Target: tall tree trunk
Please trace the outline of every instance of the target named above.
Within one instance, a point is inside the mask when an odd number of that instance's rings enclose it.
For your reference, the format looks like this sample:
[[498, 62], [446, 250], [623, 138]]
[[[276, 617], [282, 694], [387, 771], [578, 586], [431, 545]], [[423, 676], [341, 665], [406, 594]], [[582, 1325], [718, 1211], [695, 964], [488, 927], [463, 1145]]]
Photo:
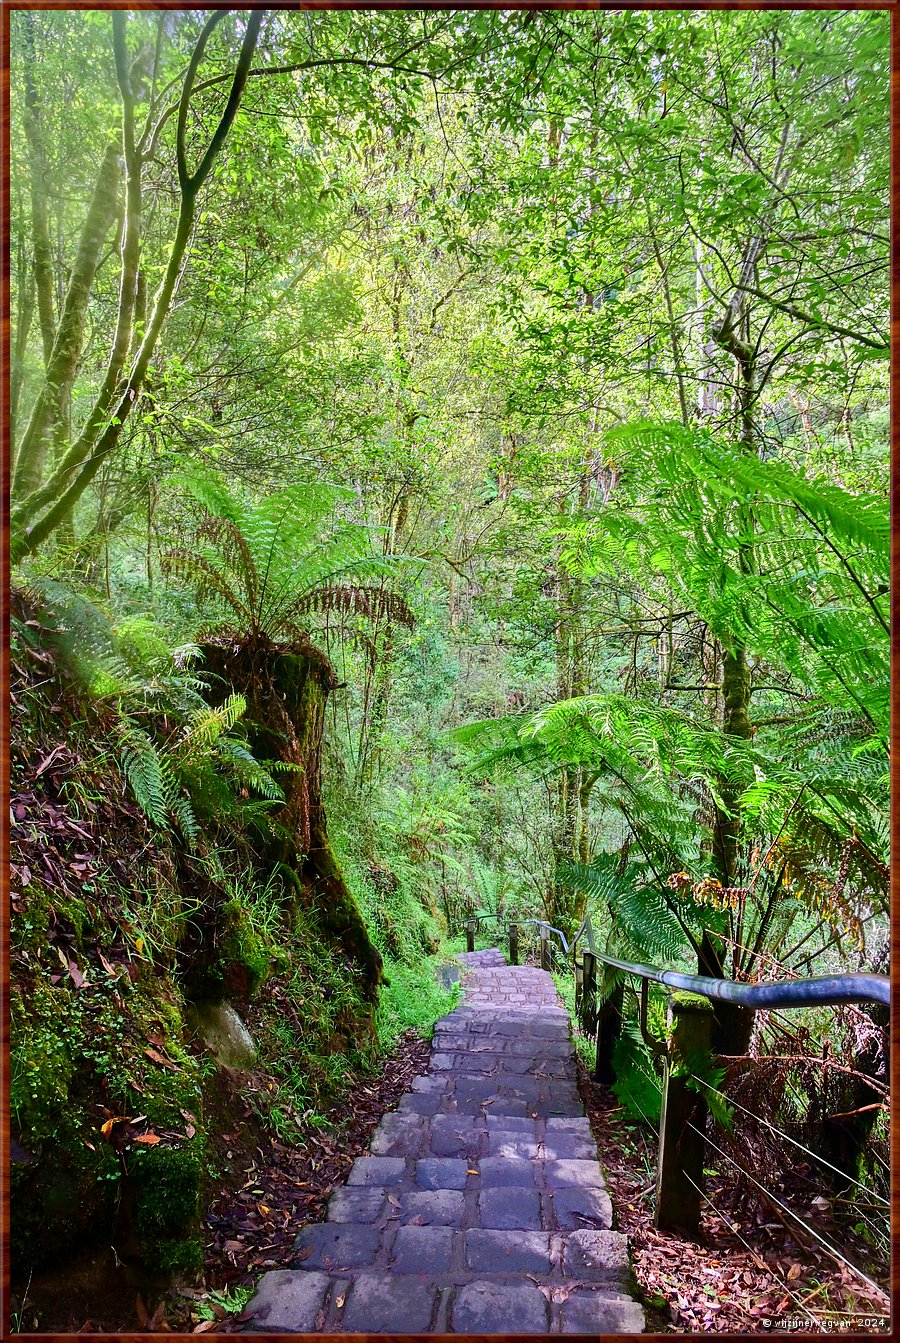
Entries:
[[26, 9], [22, 14], [25, 49], [23, 67], [25, 100], [23, 124], [29, 149], [29, 178], [32, 228], [33, 268], [45, 368], [49, 365], [54, 340], [55, 324], [53, 295], [54, 279], [47, 206], [47, 169], [40, 101], [34, 79], [38, 44], [35, 37], [35, 15]]
[[[756, 399], [756, 355], [749, 338], [745, 288], [750, 282], [764, 241], [758, 237], [749, 242], [742, 262], [740, 282], [720, 322], [713, 328], [713, 341], [734, 358], [737, 372], [736, 396], [739, 415], [739, 448], [749, 454], [755, 451], [754, 418]], [[750, 714], [751, 684], [746, 648], [739, 635], [732, 637], [722, 648], [723, 733], [741, 740], [751, 740], [753, 732]], [[713, 852], [720, 879], [725, 886], [739, 884], [738, 857], [740, 833], [739, 802], [741, 789], [725, 777], [718, 782], [722, 805], [715, 808]], [[752, 1032], [754, 1013], [723, 1003], [715, 1003], [714, 1052], [733, 1055], [746, 1052]], [[739, 547], [739, 562], [742, 573], [751, 574], [755, 564], [752, 541], [753, 519], [751, 506], [741, 503], [735, 514], [742, 541]], [[724, 957], [708, 933], [704, 935], [700, 959], [700, 972], [720, 978], [725, 974]]]
[[11, 344], [10, 377], [9, 444], [15, 443], [18, 429], [18, 407], [25, 375], [27, 348], [33, 318], [35, 302], [35, 283], [32, 269], [28, 264], [25, 248], [20, 242], [17, 248], [17, 282], [16, 289], [17, 297], [15, 329]]
[[47, 433], [55, 423], [62, 397], [71, 386], [81, 349], [87, 305], [94, 276], [103, 244], [118, 211], [118, 190], [121, 164], [119, 145], [110, 144], [105, 153], [92, 200], [81, 235], [60, 318], [47, 364], [45, 376], [16, 454], [13, 497], [19, 500], [38, 488], [42, 475], [48, 447]]

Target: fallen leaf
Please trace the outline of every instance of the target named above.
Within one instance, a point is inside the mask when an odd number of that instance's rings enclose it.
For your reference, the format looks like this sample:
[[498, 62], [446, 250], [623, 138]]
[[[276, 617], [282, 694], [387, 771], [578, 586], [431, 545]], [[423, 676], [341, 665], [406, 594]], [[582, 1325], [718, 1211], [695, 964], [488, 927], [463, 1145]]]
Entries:
[[70, 960], [69, 965], [69, 977], [74, 984], [75, 988], [81, 988], [85, 987], [85, 979], [74, 960]]
[[218, 1322], [215, 1318], [211, 1320], [203, 1320], [193, 1328], [192, 1333], [196, 1334], [209, 1332], [215, 1328]]
[[159, 1136], [153, 1133], [148, 1133], [137, 1136], [134, 1140], [135, 1144], [140, 1144], [148, 1146], [154, 1146], [160, 1142]]
[[156, 1050], [152, 1048], [145, 1048], [144, 1054], [153, 1061], [162, 1066], [172, 1070], [178, 1070], [178, 1065], [174, 1063], [169, 1059], [165, 1057]]
[[126, 1116], [113, 1116], [107, 1119], [101, 1127], [100, 1132], [105, 1139], [109, 1141], [114, 1126], [123, 1123], [132, 1123], [131, 1118]]

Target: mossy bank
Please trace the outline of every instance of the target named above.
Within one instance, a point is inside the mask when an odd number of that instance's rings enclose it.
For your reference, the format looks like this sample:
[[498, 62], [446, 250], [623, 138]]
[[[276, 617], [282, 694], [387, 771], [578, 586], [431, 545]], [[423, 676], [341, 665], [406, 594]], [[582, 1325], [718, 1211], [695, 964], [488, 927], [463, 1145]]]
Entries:
[[[238, 787], [224, 827], [203, 807], [202, 787], [181, 785], [197, 821], [190, 836], [175, 822], [154, 824], [138, 800], [122, 762], [129, 723], [138, 723], [157, 751], [185, 722], [171, 703], [140, 708], [127, 684], [104, 685], [95, 662], [66, 656], [46, 606], [32, 595], [19, 596], [13, 630], [11, 1013], [12, 1240], [14, 1273], [22, 1277], [97, 1246], [114, 1246], [117, 1260], [153, 1274], [189, 1273], [201, 1266], [200, 1220], [206, 1203], [232, 1174], [222, 1159], [221, 1135], [249, 1110], [287, 1139], [369, 1067], [398, 1030], [431, 1021], [447, 1004], [427, 965], [438, 932], [431, 914], [419, 907], [410, 944], [396, 948], [375, 919], [368, 958], [361, 957], [314, 897], [271, 860], [274, 806], [265, 809], [252, 789]], [[365, 863], [350, 860], [344, 900], [355, 902], [355, 942], [367, 939]], [[378, 990], [371, 967], [381, 963], [381, 947], [389, 954], [390, 984]], [[109, 627], [110, 646], [122, 656], [130, 646]], [[103, 631], [103, 613], [88, 613]]]

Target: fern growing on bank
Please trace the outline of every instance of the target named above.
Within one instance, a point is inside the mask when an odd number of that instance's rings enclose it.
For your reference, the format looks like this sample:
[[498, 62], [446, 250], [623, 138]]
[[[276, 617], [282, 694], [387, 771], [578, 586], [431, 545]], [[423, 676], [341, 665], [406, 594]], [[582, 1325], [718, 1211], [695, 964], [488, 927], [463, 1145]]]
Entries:
[[[232, 732], [247, 708], [242, 696], [232, 694], [218, 708], [203, 706], [195, 710], [169, 741], [160, 747], [132, 718], [124, 717], [118, 736], [118, 763], [142, 812], [153, 825], [168, 830], [175, 824], [189, 848], [196, 848], [201, 832], [200, 820], [214, 822], [242, 812], [244, 822], [282, 804], [284, 795], [273, 777], [271, 762], [259, 763], [242, 740]], [[258, 800], [240, 801], [252, 791], [258, 795]]]

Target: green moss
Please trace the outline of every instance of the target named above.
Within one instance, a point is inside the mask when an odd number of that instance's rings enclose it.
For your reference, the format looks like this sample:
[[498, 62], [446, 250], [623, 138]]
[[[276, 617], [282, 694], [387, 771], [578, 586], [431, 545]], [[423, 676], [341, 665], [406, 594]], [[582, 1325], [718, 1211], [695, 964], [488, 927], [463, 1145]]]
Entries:
[[221, 946], [226, 980], [230, 972], [233, 977], [235, 965], [242, 967], [246, 973], [246, 996], [251, 997], [269, 974], [272, 957], [269, 943], [258, 932], [245, 905], [237, 899], [228, 902], [224, 907], [224, 933]]
[[[164, 1271], [196, 1268], [200, 1253], [196, 1237], [205, 1136], [203, 1132], [201, 1076], [196, 1061], [184, 1051], [178, 993], [168, 977], [156, 975], [132, 985], [130, 980], [96, 975], [78, 990], [65, 979], [54, 987], [41, 980], [14, 982], [12, 987], [11, 1112], [13, 1128], [26, 1156], [14, 1171], [16, 1261], [29, 1266], [40, 1264], [64, 1247], [113, 1235], [122, 1188], [120, 1160], [100, 1134], [104, 1110], [147, 1117], [149, 1129], [184, 1129], [183, 1110], [194, 1116], [195, 1137], [180, 1148], [129, 1149], [125, 1157], [134, 1188], [141, 1254], [146, 1266]], [[179, 1065], [170, 1069], [146, 1056], [150, 1047]]]
[[201, 1240], [197, 1237], [171, 1240], [151, 1238], [143, 1244], [143, 1260], [148, 1268], [164, 1273], [192, 1273], [203, 1268], [203, 1250]]
[[66, 1013], [68, 995], [41, 988], [34, 992], [26, 1003], [18, 986], [13, 985], [11, 992], [10, 1108], [15, 1127], [32, 1142], [58, 1135], [61, 1118], [65, 1113], [71, 1083], [75, 1070], [71, 1043], [78, 1035]]
[[149, 1267], [163, 1271], [183, 1271], [202, 1266], [202, 1252], [198, 1236], [203, 1165], [204, 1143], [198, 1138], [176, 1148], [157, 1147], [133, 1153], [130, 1158], [130, 1176], [136, 1196], [135, 1223], [144, 1263]]
[[711, 1001], [701, 994], [683, 990], [676, 990], [671, 995], [671, 1005], [674, 1012], [684, 1011], [703, 1012], [710, 1012], [714, 1010]]
[[16, 917], [13, 931], [16, 947], [27, 952], [29, 956], [38, 956], [46, 950], [52, 925], [60, 925], [64, 928], [69, 927], [74, 931], [76, 947], [80, 948], [85, 930], [91, 926], [91, 913], [82, 899], [60, 889], [46, 887], [40, 882], [34, 881], [23, 891], [22, 908]]

